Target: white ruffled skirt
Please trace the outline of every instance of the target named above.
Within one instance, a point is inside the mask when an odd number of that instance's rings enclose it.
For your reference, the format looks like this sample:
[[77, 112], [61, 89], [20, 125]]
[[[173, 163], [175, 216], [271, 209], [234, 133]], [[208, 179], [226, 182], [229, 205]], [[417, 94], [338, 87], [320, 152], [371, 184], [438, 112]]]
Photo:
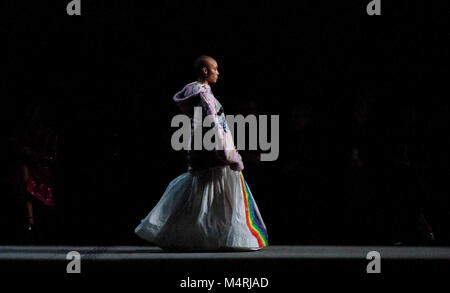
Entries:
[[221, 166], [193, 173], [186, 172], [171, 181], [159, 202], [135, 229], [135, 233], [142, 238], [166, 250], [189, 251], [230, 250], [257, 250], [268, 245], [268, 240], [266, 228], [250, 190], [241, 172], [233, 171], [227, 166]]

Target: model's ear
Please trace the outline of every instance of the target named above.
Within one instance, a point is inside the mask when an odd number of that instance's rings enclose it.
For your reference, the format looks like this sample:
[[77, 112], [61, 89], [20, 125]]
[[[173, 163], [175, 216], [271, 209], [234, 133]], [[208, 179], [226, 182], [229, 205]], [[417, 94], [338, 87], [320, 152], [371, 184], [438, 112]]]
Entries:
[[207, 76], [208, 74], [208, 70], [206, 66], [202, 68], [202, 72], [204, 76]]

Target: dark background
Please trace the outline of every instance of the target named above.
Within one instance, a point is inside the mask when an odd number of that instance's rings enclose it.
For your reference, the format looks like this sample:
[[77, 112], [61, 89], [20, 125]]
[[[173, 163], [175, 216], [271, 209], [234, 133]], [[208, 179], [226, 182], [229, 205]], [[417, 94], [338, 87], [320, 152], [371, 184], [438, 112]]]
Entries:
[[[427, 1], [382, 1], [382, 16], [367, 16], [366, 5], [371, 1], [301, 1], [297, 3], [274, 1], [82, 1], [82, 16], [67, 16], [65, 7], [69, 1], [19, 1], [3, 0], [0, 5], [0, 26], [2, 54], [0, 87], [1, 149], [0, 239], [2, 243], [22, 243], [23, 208], [7, 190], [11, 161], [9, 141], [29, 105], [38, 105], [43, 109], [47, 122], [60, 134], [54, 229], [46, 234], [47, 243], [94, 244], [145, 244], [134, 233], [134, 229], [157, 202], [171, 180], [187, 170], [184, 153], [172, 151], [170, 121], [179, 111], [172, 100], [172, 95], [193, 79], [192, 62], [201, 54], [211, 55], [219, 62], [220, 78], [212, 90], [228, 114], [280, 114], [280, 156], [276, 162], [256, 162], [254, 152], [242, 152], [245, 165], [244, 173], [266, 224], [271, 244], [392, 244], [399, 240], [407, 244], [426, 244], [419, 234], [418, 214], [422, 213], [432, 227], [439, 245], [450, 245], [449, 168], [449, 106], [447, 89], [449, 68], [448, 30], [449, 8]], [[351, 156], [354, 149], [359, 151], [359, 159]]]

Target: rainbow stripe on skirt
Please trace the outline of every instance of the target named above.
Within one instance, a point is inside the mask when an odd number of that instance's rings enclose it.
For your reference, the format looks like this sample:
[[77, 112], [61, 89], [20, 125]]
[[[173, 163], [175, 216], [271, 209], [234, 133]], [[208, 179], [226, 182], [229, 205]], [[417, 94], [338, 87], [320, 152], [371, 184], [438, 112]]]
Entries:
[[257, 239], [259, 247], [263, 247], [268, 246], [268, 238], [267, 231], [255, 204], [255, 202], [253, 198], [246, 182], [243, 176], [242, 172], [240, 172], [240, 177], [241, 185], [243, 193], [245, 209], [246, 222], [247, 226], [254, 237]]

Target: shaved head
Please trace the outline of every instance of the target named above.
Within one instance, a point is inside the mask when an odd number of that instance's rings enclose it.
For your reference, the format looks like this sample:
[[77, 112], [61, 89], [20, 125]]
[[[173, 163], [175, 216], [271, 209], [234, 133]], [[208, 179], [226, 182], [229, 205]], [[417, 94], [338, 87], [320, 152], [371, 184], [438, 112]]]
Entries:
[[195, 60], [194, 64], [194, 68], [197, 79], [199, 81], [203, 83], [216, 83], [219, 75], [218, 66], [218, 65], [215, 59], [209, 56], [205, 55], [201, 55]]
[[203, 68], [206, 67], [208, 68], [213, 62], [215, 62], [214, 58], [211, 57], [206, 55], [201, 55], [196, 59], [194, 63], [194, 67], [195, 73], [197, 77], [203, 77], [204, 73], [203, 72]]

